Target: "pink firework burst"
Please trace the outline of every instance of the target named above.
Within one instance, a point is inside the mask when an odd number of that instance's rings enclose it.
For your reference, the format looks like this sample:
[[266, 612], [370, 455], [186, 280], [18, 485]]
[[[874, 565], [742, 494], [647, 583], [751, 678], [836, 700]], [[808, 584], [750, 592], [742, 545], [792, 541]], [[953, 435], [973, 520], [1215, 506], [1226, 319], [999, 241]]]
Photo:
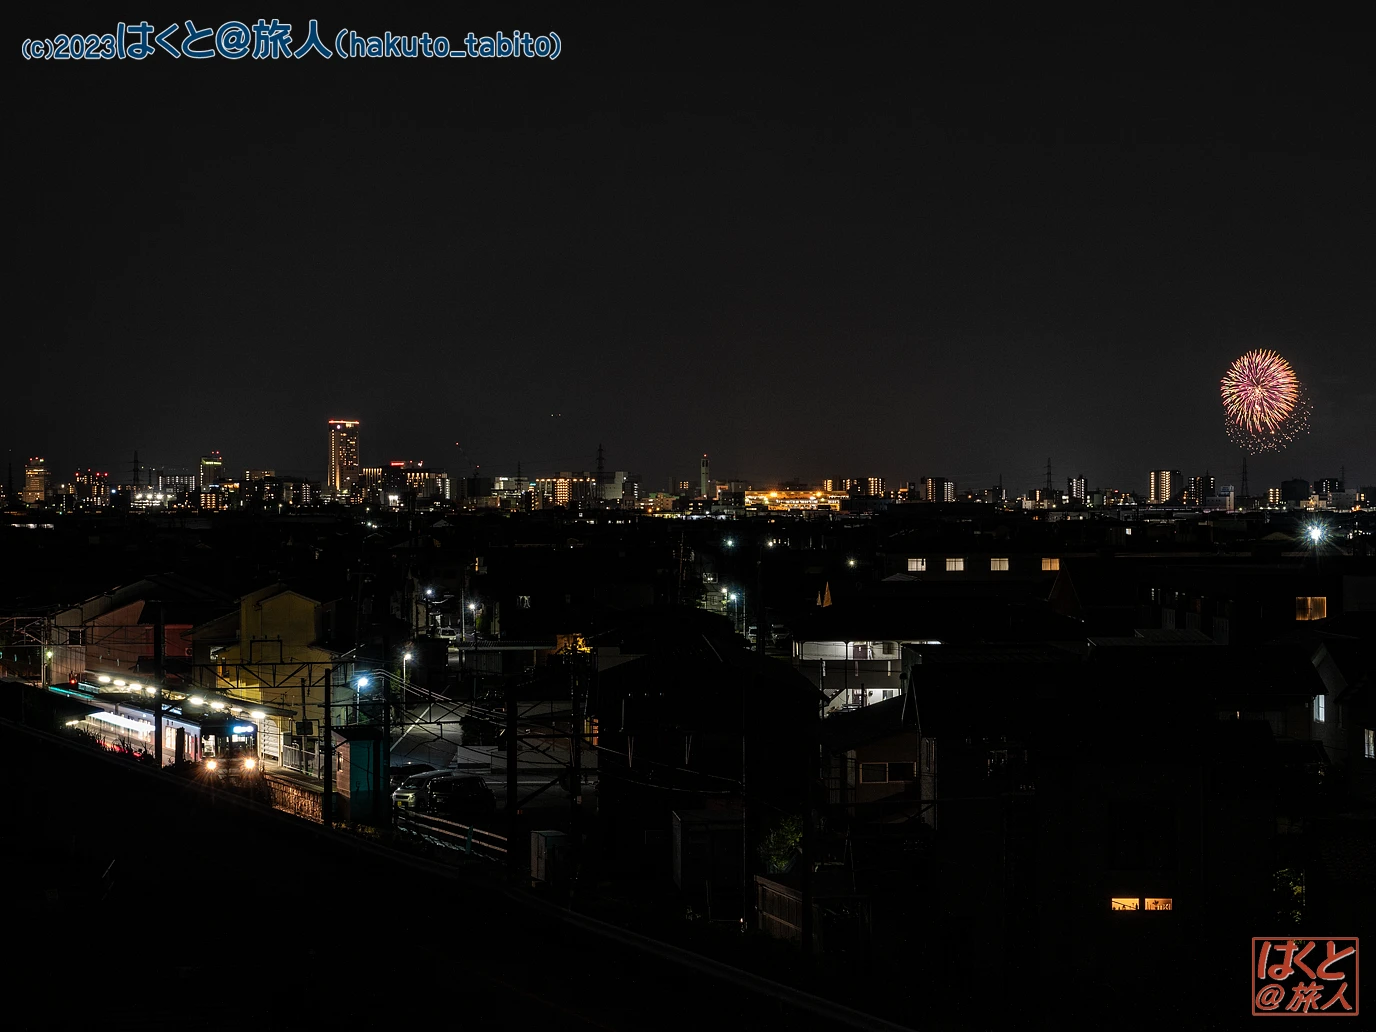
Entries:
[[1221, 393], [1230, 438], [1250, 452], [1278, 451], [1307, 431], [1310, 408], [1303, 387], [1289, 363], [1271, 350], [1254, 350], [1237, 359], [1228, 369], [1221, 382]]

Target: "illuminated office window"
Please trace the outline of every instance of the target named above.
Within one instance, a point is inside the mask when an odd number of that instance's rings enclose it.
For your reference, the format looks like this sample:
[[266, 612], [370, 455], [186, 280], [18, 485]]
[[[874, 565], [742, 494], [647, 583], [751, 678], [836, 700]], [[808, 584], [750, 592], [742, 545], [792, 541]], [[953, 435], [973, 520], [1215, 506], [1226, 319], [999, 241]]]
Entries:
[[1326, 619], [1326, 597], [1322, 596], [1296, 597], [1296, 621], [1305, 621]]
[[1151, 897], [1142, 898], [1134, 897], [1111, 897], [1111, 911], [1166, 911], [1173, 910], [1173, 898]]
[[1323, 694], [1314, 695], [1313, 702], [1313, 720], [1316, 722], [1326, 722], [1326, 696]]
[[1044, 557], [1041, 561], [1041, 569], [1044, 571], [1058, 571], [1060, 568], [1060, 560], [1056, 557]]
[[909, 558], [907, 561], [907, 568], [908, 572], [926, 572], [926, 558]]
[[946, 558], [946, 572], [962, 572], [965, 568], [965, 562], [964, 558]]
[[990, 570], [996, 572], [1005, 572], [1009, 570], [1009, 558], [991, 558], [990, 563]]

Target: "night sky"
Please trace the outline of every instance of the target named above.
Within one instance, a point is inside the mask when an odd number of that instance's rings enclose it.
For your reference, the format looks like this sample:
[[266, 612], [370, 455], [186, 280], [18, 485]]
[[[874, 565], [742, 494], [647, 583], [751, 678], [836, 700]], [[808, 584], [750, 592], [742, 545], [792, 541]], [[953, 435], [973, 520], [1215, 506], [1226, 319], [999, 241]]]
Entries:
[[[601, 442], [610, 468], [643, 472], [651, 489], [691, 475], [705, 450], [722, 478], [954, 477], [962, 489], [1003, 481], [1013, 492], [1078, 473], [1095, 486], [1145, 490], [1147, 469], [1166, 466], [1235, 482], [1241, 457], [1225, 438], [1216, 384], [1231, 360], [1252, 347], [1273, 347], [1291, 360], [1315, 399], [1314, 433], [1282, 455], [1250, 460], [1253, 493], [1286, 478], [1348, 474], [1349, 486], [1376, 482], [1376, 393], [1372, 40], [1351, 23], [1283, 20], [1243, 4], [1225, 18], [1076, 23], [987, 14], [984, 21], [799, 21], [797, 16], [652, 23], [557, 9], [435, 7], [436, 15], [349, 14], [326, 4], [312, 10], [126, 11], [156, 22], [318, 18], [327, 40], [343, 25], [368, 33], [559, 32], [559, 60], [172, 60], [22, 63], [18, 70], [13, 304], [23, 312], [5, 350], [0, 439], [16, 463], [43, 453], [62, 480], [76, 467], [183, 466], [218, 448], [229, 467], [324, 475], [327, 417], [361, 418], [364, 464], [409, 458], [486, 474], [591, 468]], [[23, 13], [19, 37], [113, 31], [118, 13]]]

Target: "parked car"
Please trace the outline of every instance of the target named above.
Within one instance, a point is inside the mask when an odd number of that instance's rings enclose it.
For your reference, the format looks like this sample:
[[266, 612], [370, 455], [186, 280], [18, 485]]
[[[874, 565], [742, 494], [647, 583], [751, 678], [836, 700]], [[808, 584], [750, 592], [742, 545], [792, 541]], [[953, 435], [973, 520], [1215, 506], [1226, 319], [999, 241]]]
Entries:
[[479, 774], [453, 774], [429, 781], [424, 785], [429, 811], [439, 816], [468, 817], [491, 813], [496, 810], [496, 796]]
[[430, 771], [414, 774], [406, 779], [392, 794], [391, 798], [394, 805], [406, 809], [417, 811], [424, 811], [429, 808], [429, 798], [425, 788], [430, 780], [451, 775], [449, 771], [432, 769]]
[[389, 770], [389, 787], [393, 789], [399, 788], [411, 777], [418, 774], [432, 772], [436, 770], [435, 766], [422, 762], [408, 762], [404, 764], [391, 766]]

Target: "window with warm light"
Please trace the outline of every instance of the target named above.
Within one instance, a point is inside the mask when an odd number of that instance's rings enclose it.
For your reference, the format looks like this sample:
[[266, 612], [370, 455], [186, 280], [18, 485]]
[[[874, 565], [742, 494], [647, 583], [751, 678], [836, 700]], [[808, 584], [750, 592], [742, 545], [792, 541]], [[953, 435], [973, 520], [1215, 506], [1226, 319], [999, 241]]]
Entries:
[[965, 568], [965, 562], [964, 558], [947, 558], [945, 562], [945, 567], [947, 572], [962, 572]]
[[908, 572], [926, 572], [926, 558], [909, 558], [907, 561], [907, 568]]
[[990, 558], [990, 570], [996, 572], [1005, 572], [1009, 570], [1009, 558]]
[[1043, 557], [1041, 561], [1041, 569], [1044, 571], [1058, 571], [1060, 568], [1060, 561], [1058, 557]]
[[1296, 621], [1305, 621], [1326, 619], [1326, 596], [1301, 596], [1296, 598]]
[[1168, 911], [1173, 910], [1173, 899], [1160, 897], [1112, 897], [1110, 902], [1112, 911]]

